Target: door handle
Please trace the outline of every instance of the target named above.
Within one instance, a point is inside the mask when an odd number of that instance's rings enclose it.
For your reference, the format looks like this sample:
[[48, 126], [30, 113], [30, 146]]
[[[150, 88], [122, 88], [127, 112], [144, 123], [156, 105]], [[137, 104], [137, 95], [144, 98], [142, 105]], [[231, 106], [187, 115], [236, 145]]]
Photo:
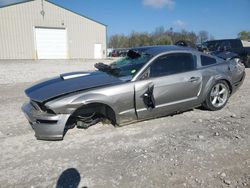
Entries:
[[191, 82], [195, 82], [199, 80], [201, 78], [199, 77], [192, 77], [187, 81]]

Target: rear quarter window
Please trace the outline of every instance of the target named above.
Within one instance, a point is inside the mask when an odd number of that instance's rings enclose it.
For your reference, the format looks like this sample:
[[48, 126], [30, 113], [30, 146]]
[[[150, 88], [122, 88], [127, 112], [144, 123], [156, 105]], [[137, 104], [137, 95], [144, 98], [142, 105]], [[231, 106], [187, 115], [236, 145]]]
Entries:
[[207, 66], [212, 65], [217, 63], [216, 59], [211, 57], [201, 55], [201, 65], [203, 66]]

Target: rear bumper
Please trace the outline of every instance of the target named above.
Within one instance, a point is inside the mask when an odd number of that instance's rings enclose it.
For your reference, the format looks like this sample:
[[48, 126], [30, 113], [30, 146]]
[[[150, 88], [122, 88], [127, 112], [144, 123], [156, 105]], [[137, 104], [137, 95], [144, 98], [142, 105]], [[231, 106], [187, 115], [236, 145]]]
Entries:
[[42, 140], [62, 140], [64, 135], [64, 133], [65, 125], [70, 115], [71, 114], [49, 114], [45, 112], [40, 111], [36, 109], [29, 103], [25, 103], [22, 107], [22, 110], [24, 113], [32, 128], [34, 129], [36, 138]]

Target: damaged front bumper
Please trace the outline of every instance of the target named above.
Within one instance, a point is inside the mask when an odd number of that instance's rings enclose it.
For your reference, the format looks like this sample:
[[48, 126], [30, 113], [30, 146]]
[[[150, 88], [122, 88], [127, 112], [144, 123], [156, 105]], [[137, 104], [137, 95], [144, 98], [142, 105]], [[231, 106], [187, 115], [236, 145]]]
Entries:
[[27, 103], [26, 103], [22, 106], [22, 110], [35, 132], [35, 135], [37, 139], [46, 140], [62, 140], [64, 135], [65, 127], [67, 121], [70, 115], [71, 114], [52, 114], [38, 110], [29, 102]]

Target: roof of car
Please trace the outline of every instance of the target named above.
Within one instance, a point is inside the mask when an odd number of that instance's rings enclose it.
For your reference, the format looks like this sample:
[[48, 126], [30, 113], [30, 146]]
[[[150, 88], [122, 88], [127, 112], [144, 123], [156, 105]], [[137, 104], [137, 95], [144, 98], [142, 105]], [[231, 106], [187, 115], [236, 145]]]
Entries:
[[187, 47], [178, 46], [174, 45], [158, 45], [156, 46], [148, 46], [133, 48], [131, 50], [137, 51], [149, 54], [155, 56], [161, 53], [169, 51], [184, 51], [182, 50], [189, 51], [194, 51], [194, 49]]

